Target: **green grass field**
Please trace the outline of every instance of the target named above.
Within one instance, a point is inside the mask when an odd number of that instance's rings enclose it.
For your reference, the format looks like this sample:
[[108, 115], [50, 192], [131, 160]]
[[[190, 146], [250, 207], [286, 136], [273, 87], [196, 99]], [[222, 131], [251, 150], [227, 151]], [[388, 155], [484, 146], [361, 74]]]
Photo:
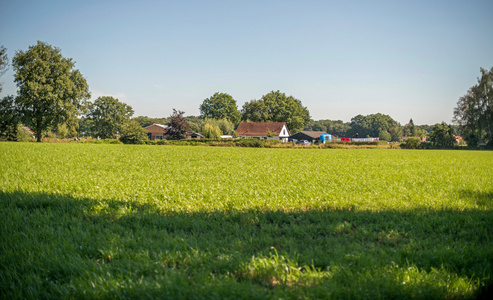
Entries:
[[148, 298], [185, 299], [198, 298], [280, 298], [293, 299], [336, 298], [372, 299], [379, 298], [419, 298], [426, 299], [475, 298], [493, 283], [493, 152], [463, 151], [428, 151], [361, 149], [271, 149], [207, 147], [13, 143], [0, 143], [0, 298], [26, 298]]

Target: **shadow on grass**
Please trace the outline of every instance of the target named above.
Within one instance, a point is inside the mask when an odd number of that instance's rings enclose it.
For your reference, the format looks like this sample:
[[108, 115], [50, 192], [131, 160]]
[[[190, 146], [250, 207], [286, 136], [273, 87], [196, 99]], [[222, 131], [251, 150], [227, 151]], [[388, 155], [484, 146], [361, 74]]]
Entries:
[[493, 191], [486, 192], [480, 191], [464, 190], [459, 192], [459, 194], [460, 198], [465, 199], [472, 200], [477, 205], [481, 207], [489, 208], [493, 207]]
[[[0, 194], [0, 294], [8, 298], [107, 298], [272, 298], [431, 298], [473, 298], [487, 292], [493, 276], [493, 212], [489, 210], [391, 211], [309, 210], [297, 212], [238, 210], [187, 213], [160, 210], [158, 205], [105, 200], [77, 199], [68, 196], [15, 192]], [[482, 200], [490, 195], [469, 195]]]

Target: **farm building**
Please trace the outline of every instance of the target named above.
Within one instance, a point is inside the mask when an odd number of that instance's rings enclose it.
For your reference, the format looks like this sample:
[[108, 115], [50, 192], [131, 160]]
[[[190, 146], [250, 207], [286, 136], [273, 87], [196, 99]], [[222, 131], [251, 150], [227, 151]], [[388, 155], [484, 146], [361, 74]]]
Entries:
[[280, 140], [286, 143], [290, 134], [285, 122], [241, 122], [236, 130], [236, 134], [240, 137], [246, 138], [247, 137], [251, 138], [268, 139], [273, 139]]
[[290, 140], [291, 140], [295, 139], [299, 141], [301, 140], [305, 140], [309, 141], [313, 143], [314, 142], [319, 141], [320, 136], [326, 134], [324, 135], [328, 135], [328, 133], [321, 131], [301, 131], [297, 133], [290, 136], [289, 139]]
[[165, 138], [167, 134], [168, 128], [168, 126], [166, 125], [157, 124], [153, 124], [144, 128], [149, 132], [147, 134], [150, 140], [161, 140]]
[[193, 133], [192, 133], [186, 138], [193, 139], [204, 139], [205, 137], [201, 134], [197, 132]]

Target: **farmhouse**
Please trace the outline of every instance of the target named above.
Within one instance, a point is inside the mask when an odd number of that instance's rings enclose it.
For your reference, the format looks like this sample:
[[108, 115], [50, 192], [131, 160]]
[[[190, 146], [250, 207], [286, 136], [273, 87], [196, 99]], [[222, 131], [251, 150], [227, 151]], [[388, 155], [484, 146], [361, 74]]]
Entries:
[[329, 134], [327, 132], [319, 131], [301, 131], [297, 133], [290, 136], [289, 139], [290, 140], [291, 140], [295, 139], [299, 141], [301, 140], [305, 140], [309, 141], [313, 143], [314, 142], [319, 141], [320, 136], [324, 134], [327, 135]]
[[168, 126], [166, 125], [157, 124], [153, 124], [144, 128], [149, 132], [147, 134], [150, 140], [161, 140], [165, 138], [167, 134], [168, 128]]
[[241, 122], [236, 130], [236, 134], [240, 137], [246, 138], [247, 137], [251, 138], [268, 139], [273, 139], [280, 140], [286, 143], [290, 134], [285, 122]]

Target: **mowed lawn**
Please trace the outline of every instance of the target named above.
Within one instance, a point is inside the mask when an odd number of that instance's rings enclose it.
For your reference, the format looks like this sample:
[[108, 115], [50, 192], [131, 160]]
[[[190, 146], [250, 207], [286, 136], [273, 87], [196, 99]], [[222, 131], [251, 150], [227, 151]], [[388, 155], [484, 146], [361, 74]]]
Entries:
[[88, 298], [183, 299], [200, 298], [290, 299], [337, 298], [371, 299], [380, 298], [474, 298], [484, 292], [493, 282], [493, 152], [463, 151], [348, 149], [268, 149], [172, 146], [10, 143], [0, 143], [0, 298]]

